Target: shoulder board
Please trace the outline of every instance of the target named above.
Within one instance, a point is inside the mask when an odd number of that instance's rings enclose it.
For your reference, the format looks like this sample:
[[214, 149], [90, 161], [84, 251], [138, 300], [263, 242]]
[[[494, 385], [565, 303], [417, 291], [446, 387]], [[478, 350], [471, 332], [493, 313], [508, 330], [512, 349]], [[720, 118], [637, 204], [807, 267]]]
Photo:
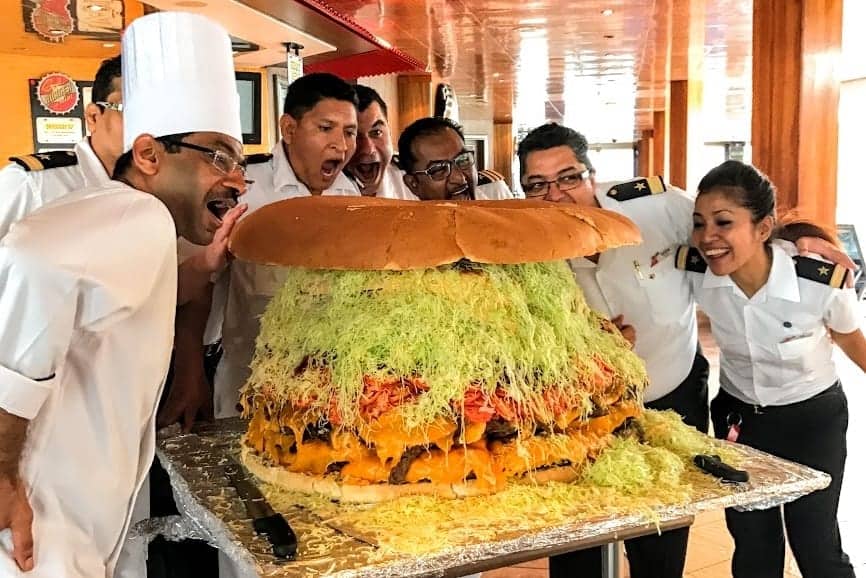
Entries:
[[706, 273], [707, 265], [697, 248], [684, 245], [677, 247], [675, 255], [675, 265], [677, 269], [701, 273]]
[[245, 155], [246, 161], [248, 165], [253, 164], [259, 164], [263, 163], [268, 162], [273, 158], [273, 155], [269, 153], [258, 153], [256, 154]]
[[655, 176], [644, 178], [638, 178], [615, 185], [609, 189], [607, 196], [615, 199], [619, 201], [624, 201], [660, 193], [667, 191], [666, 186], [661, 176]]
[[503, 181], [505, 180], [504, 176], [497, 172], [489, 169], [484, 170], [478, 170], [478, 184], [481, 185], [487, 184], [498, 181]]
[[41, 153], [19, 156], [10, 157], [9, 160], [23, 167], [25, 171], [39, 171], [48, 169], [66, 167], [76, 165], [78, 161], [76, 153], [71, 151], [52, 151]]
[[841, 265], [837, 265], [819, 260], [801, 256], [795, 256], [793, 259], [795, 263], [796, 272], [798, 277], [836, 288], [844, 288], [849, 270]]

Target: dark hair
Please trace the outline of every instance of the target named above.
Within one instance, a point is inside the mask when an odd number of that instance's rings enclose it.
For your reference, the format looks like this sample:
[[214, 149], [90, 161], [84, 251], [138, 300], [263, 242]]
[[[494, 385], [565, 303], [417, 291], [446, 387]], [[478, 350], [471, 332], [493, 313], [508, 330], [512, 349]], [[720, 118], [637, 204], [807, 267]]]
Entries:
[[[116, 161], [114, 171], [112, 175], [112, 179], [117, 180], [121, 178], [129, 170], [132, 165], [132, 149], [122, 154]], [[179, 152], [181, 148], [170, 141], [181, 141], [192, 133], [187, 131], [186, 133], [178, 133], [154, 138], [163, 144], [169, 154], [174, 154]]]
[[595, 171], [588, 157], [588, 142], [582, 134], [570, 128], [551, 122], [536, 128], [529, 132], [519, 144], [517, 153], [519, 161], [520, 175], [524, 175], [527, 156], [532, 152], [551, 149], [562, 146], [567, 146], [573, 151], [577, 160], [586, 166], [589, 171]]
[[312, 109], [321, 101], [328, 98], [352, 103], [357, 109], [358, 105], [358, 97], [353, 86], [336, 76], [328, 73], [311, 73], [297, 79], [288, 87], [283, 108], [283, 112], [298, 120], [306, 113]]
[[448, 118], [440, 117], [426, 117], [417, 120], [404, 129], [398, 140], [398, 155], [400, 168], [406, 172], [412, 171], [412, 168], [417, 160], [412, 149], [412, 145], [419, 138], [438, 134], [449, 129], [457, 133], [462, 141], [465, 141], [462, 127], [452, 120]]
[[108, 95], [113, 92], [112, 87], [113, 80], [122, 76], [121, 56], [118, 55], [112, 58], [103, 60], [96, 74], [92, 87], [92, 102], [103, 102], [107, 101]]
[[756, 223], [768, 216], [775, 217], [775, 203], [776, 191], [775, 187], [768, 177], [752, 166], [736, 160], [728, 160], [712, 169], [703, 177], [698, 185], [698, 195], [713, 192], [720, 192], [731, 198], [741, 206], [749, 210], [752, 215], [752, 220]]
[[377, 91], [364, 85], [357, 84], [354, 86], [358, 99], [358, 112], [365, 112], [374, 102], [378, 103], [385, 117], [388, 115], [386, 104]]

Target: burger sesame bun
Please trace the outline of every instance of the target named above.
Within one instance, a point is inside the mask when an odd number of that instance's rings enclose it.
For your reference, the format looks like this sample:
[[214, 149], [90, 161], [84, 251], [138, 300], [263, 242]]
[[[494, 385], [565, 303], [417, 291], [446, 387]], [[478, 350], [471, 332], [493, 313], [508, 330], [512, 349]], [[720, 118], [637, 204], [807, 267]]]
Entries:
[[238, 258], [254, 263], [320, 269], [402, 270], [435, 267], [465, 259], [480, 263], [512, 264], [551, 261], [590, 255], [615, 247], [640, 243], [641, 238], [637, 227], [623, 216], [602, 209], [532, 200], [472, 201], [406, 201], [377, 198], [332, 196], [294, 198], [266, 205], [241, 220], [235, 228], [229, 243], [230, 250]]

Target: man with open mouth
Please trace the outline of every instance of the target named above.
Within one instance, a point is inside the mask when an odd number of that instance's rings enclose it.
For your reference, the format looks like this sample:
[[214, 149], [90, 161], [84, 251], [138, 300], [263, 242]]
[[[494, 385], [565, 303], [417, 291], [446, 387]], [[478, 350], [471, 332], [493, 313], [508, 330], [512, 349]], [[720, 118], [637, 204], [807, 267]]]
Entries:
[[491, 171], [483, 171], [484, 179], [480, 177], [474, 152], [467, 147], [461, 127], [448, 118], [428, 117], [415, 121], [404, 130], [398, 141], [400, 165], [405, 172], [402, 180], [413, 194], [423, 200], [497, 200], [513, 198], [513, 194], [501, 176]]
[[356, 181], [362, 195], [411, 200], [417, 200], [416, 196], [409, 190], [403, 181], [403, 174], [394, 155], [389, 122], [387, 105], [378, 93], [372, 88], [361, 85], [355, 85], [359, 103], [358, 110], [358, 134], [355, 154], [346, 166], [345, 172]]

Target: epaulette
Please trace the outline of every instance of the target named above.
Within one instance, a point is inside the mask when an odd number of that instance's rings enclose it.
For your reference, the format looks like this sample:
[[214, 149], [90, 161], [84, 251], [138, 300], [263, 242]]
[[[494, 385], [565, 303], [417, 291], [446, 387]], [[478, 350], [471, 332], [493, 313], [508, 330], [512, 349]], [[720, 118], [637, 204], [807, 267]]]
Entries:
[[666, 191], [666, 186], [661, 176], [654, 176], [645, 178], [638, 178], [615, 185], [609, 189], [607, 196], [615, 199], [619, 201], [626, 201]]
[[706, 273], [707, 265], [697, 248], [684, 245], [682, 245], [677, 248], [675, 256], [675, 265], [677, 269], [690, 271], [700, 273]]
[[48, 169], [72, 166], [78, 163], [77, 155], [73, 150], [67, 151], [50, 151], [28, 155], [9, 157], [9, 160], [23, 167], [25, 171], [39, 171]]
[[257, 153], [255, 154], [246, 155], [245, 160], [246, 158], [247, 165], [255, 164], [259, 164], [269, 162], [273, 157], [273, 155], [269, 153]]
[[503, 181], [505, 180], [504, 176], [497, 172], [489, 169], [484, 170], [478, 170], [478, 185], [483, 185], [498, 181]]
[[835, 288], [844, 288], [849, 271], [846, 267], [811, 258], [800, 256], [795, 256], [794, 258], [797, 276], [802, 278], [829, 286]]

